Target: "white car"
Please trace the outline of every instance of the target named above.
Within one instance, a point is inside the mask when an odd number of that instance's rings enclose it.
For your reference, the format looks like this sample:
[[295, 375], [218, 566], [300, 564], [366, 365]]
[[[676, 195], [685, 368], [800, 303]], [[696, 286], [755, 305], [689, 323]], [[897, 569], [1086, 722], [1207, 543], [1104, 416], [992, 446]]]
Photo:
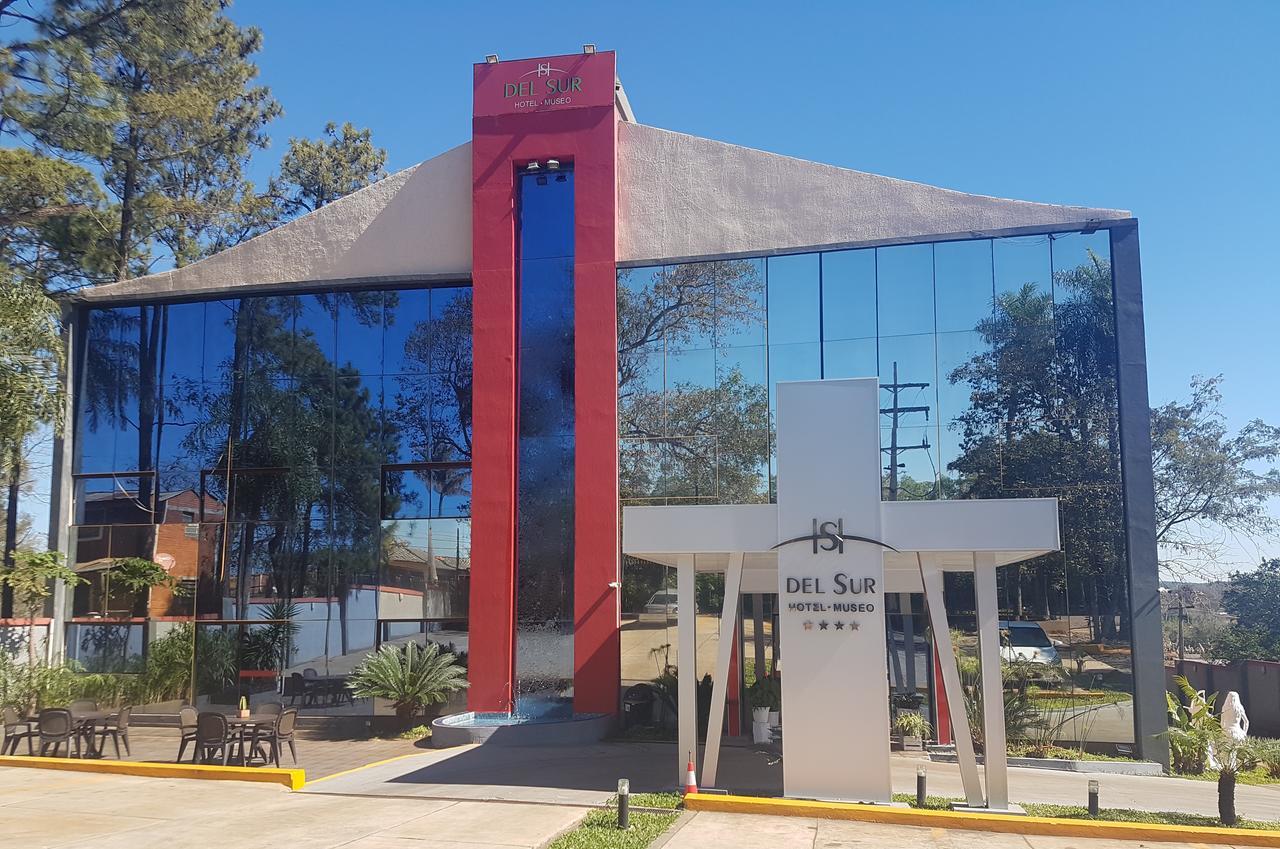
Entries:
[[1057, 649], [1039, 623], [1022, 621], [1000, 621], [1001, 657], [1006, 662], [1020, 661], [1040, 664], [1057, 665], [1062, 662]]
[[678, 614], [678, 608], [676, 594], [670, 591], [660, 591], [653, 594], [644, 606], [644, 614], [671, 616]]

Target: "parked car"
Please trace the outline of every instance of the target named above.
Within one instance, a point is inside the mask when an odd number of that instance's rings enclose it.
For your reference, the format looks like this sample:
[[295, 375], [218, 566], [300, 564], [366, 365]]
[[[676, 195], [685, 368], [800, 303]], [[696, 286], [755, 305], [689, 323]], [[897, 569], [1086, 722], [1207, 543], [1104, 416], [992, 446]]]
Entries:
[[644, 606], [644, 613], [657, 615], [672, 616], [677, 614], [678, 608], [676, 594], [670, 591], [660, 591], [653, 594]]
[[1000, 621], [1001, 657], [1006, 662], [1022, 661], [1041, 664], [1058, 665], [1062, 662], [1057, 649], [1039, 623], [1023, 621]]

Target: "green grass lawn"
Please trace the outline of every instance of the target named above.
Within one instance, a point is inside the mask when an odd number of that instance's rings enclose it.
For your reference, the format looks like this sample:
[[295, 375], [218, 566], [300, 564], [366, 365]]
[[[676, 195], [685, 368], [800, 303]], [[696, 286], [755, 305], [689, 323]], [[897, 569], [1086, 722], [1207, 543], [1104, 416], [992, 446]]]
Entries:
[[616, 795], [605, 808], [593, 811], [575, 828], [556, 839], [548, 849], [643, 849], [669, 828], [679, 816], [678, 810], [683, 799], [678, 793], [637, 793], [630, 796], [629, 828], [624, 831], [617, 828]]
[[[1089, 815], [1086, 807], [1030, 803], [1023, 805], [1028, 815], [1044, 817], [1100, 821], [1179, 825], [1195, 827], [1224, 827], [1216, 817], [1178, 812], [1153, 812], [1124, 809], [1101, 808], [1097, 817]], [[1235, 827], [1254, 830], [1280, 830], [1280, 822], [1248, 820], [1241, 818]], [[925, 809], [945, 810], [960, 799], [929, 796], [926, 800]], [[914, 794], [895, 794], [893, 799], [916, 807]]]
[[669, 828], [679, 816], [678, 812], [662, 813], [632, 812], [629, 818], [629, 828], [624, 831], [617, 828], [616, 811], [612, 809], [591, 811], [576, 828], [562, 835], [550, 844], [549, 849], [643, 849]]

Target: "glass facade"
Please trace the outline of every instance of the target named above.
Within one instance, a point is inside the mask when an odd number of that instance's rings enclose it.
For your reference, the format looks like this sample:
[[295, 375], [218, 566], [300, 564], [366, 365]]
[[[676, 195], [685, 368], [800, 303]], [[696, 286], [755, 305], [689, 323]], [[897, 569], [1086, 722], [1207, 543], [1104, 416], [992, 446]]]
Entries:
[[[881, 440], [884, 500], [1022, 497], [1057, 497], [1060, 504], [1063, 552], [1000, 570], [1001, 618], [1032, 620], [1061, 645], [1061, 670], [1027, 670], [1023, 696], [1058, 691], [1104, 691], [1108, 705], [1089, 720], [1092, 743], [1133, 743], [1132, 682], [1112, 278], [1108, 229], [1094, 231], [955, 241], [622, 269], [618, 273], [620, 470], [624, 504], [748, 503], [772, 500], [774, 385], [784, 380], [878, 376], [881, 382]], [[623, 678], [632, 681], [653, 680], [674, 657], [674, 616], [652, 600], [675, 584], [669, 570], [629, 559], [623, 566]], [[898, 691], [928, 688], [928, 653], [919, 598], [903, 597], [890, 609], [891, 681]], [[973, 632], [972, 580], [949, 575], [947, 589], [953, 627]], [[699, 574], [699, 615], [719, 610], [711, 577]], [[710, 672], [713, 654], [700, 637], [695, 674]], [[976, 655], [972, 638], [965, 638], [962, 649]]]
[[[471, 380], [471, 291], [467, 285], [259, 296], [234, 299], [87, 309], [83, 314], [76, 413], [74, 566], [88, 581], [76, 589], [69, 614], [68, 652], [90, 669], [150, 675], [158, 662], [188, 669], [152, 695], [156, 704], [190, 698], [191, 651], [197, 658], [194, 697], [204, 704], [283, 696], [309, 711], [370, 713], [383, 706], [352, 704], [340, 682], [380, 642], [429, 639], [454, 646], [465, 660], [470, 538]], [[161, 564], [174, 585], [133, 592], [112, 579], [124, 560], [135, 557]]]
[[519, 176], [518, 260], [519, 274], [519, 375], [516, 570], [516, 711], [523, 716], [542, 716], [572, 713], [573, 645], [574, 481], [574, 186], [572, 170]]

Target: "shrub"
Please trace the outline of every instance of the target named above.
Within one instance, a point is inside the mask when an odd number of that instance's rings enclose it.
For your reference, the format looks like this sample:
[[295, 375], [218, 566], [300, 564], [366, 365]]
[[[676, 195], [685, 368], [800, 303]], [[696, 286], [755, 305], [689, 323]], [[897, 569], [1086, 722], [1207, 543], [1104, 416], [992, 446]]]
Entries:
[[893, 732], [901, 736], [928, 739], [932, 737], [933, 729], [931, 725], [923, 715], [914, 711], [902, 711], [895, 717], [892, 728]]
[[453, 654], [440, 652], [439, 646], [430, 642], [425, 649], [411, 642], [402, 647], [387, 645], [367, 657], [352, 673], [347, 686], [356, 698], [383, 698], [393, 703], [398, 718], [408, 719], [427, 706], [445, 701], [451, 694], [467, 687], [465, 668], [457, 665]]
[[1184, 676], [1175, 676], [1175, 681], [1181, 693], [1187, 698], [1189, 705], [1183, 705], [1172, 692], [1166, 693], [1169, 722], [1168, 736], [1170, 747], [1172, 766], [1175, 772], [1190, 775], [1202, 774], [1207, 766], [1210, 743], [1214, 734], [1220, 731], [1220, 725], [1212, 710], [1216, 693], [1202, 699], [1199, 694]]
[[1256, 738], [1251, 741], [1251, 751], [1252, 759], [1256, 760], [1257, 764], [1263, 767], [1271, 778], [1280, 779], [1280, 740], [1268, 738]]

